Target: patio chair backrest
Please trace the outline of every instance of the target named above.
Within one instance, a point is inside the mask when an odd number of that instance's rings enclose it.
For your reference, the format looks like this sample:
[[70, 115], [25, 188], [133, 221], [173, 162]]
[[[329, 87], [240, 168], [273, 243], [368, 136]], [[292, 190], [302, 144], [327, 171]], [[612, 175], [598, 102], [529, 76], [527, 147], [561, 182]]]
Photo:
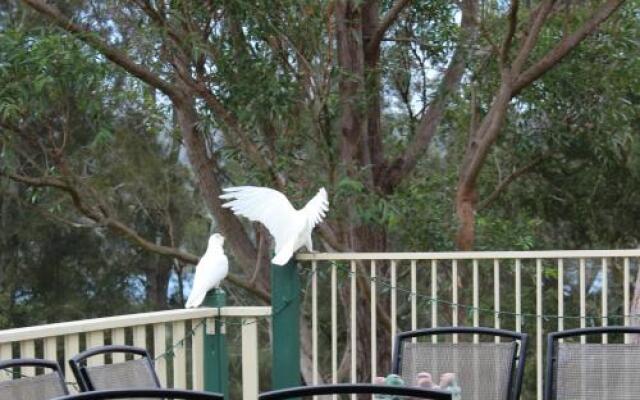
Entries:
[[262, 393], [258, 396], [258, 400], [308, 399], [313, 396], [332, 395], [351, 395], [349, 394], [364, 395], [369, 394], [375, 397], [380, 396], [379, 398], [398, 399], [421, 399], [444, 400], [451, 400], [452, 396], [451, 393], [437, 390], [429, 390], [416, 387], [402, 386], [394, 386], [367, 384], [327, 384], [329, 385], [303, 386], [271, 391]]
[[[442, 374], [454, 372], [463, 400], [484, 400], [488, 399], [515, 400], [519, 398], [526, 357], [527, 334], [490, 328], [452, 327], [441, 327], [402, 332], [396, 336], [392, 367], [394, 373], [400, 375], [407, 385], [416, 385], [420, 373], [429, 373], [434, 384], [438, 384]], [[474, 334], [484, 339], [475, 343], [472, 339]], [[496, 336], [500, 338], [500, 343], [495, 341]], [[488, 335], [492, 341], [484, 340]]]
[[[161, 388], [160, 383], [154, 368], [153, 363], [147, 351], [138, 347], [119, 345], [111, 345], [91, 348], [73, 357], [69, 362], [81, 391], [90, 391], [116, 389], [126, 389]], [[120, 353], [130, 354], [135, 358], [123, 362], [92, 366], [87, 365], [87, 360], [97, 355]]]
[[[0, 370], [4, 371], [2, 379], [8, 379], [0, 381], [0, 400], [47, 400], [51, 398], [68, 394], [63, 375], [57, 362], [38, 359], [14, 359], [12, 360], [0, 361]], [[21, 376], [16, 379], [10, 379], [13, 372], [13, 368], [24, 367], [44, 368], [44, 374], [33, 376]]]
[[[544, 400], [607, 399], [612, 400], [638, 398], [640, 391], [640, 344], [622, 344], [622, 335], [626, 333], [640, 334], [640, 327], [613, 327], [607, 327], [574, 329], [549, 334], [547, 338], [547, 358]], [[591, 338], [591, 342], [579, 343], [582, 337]], [[608, 343], [602, 343], [603, 334], [608, 334]], [[593, 342], [594, 337], [598, 342]]]
[[51, 400], [100, 400], [123, 399], [133, 399], [192, 400], [224, 400], [224, 396], [218, 393], [195, 391], [172, 389], [154, 389], [125, 389], [86, 392], [57, 398]]

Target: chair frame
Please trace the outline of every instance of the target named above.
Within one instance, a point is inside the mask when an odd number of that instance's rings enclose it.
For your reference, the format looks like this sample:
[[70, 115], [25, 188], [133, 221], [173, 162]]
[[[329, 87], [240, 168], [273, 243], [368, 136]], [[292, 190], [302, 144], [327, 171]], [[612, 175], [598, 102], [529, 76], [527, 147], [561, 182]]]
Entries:
[[[516, 352], [514, 352], [513, 365], [517, 365], [514, 372], [509, 378], [508, 386], [511, 390], [508, 397], [509, 400], [517, 400], [520, 396], [526, 362], [526, 354], [528, 342], [528, 335], [524, 333], [501, 329], [484, 327], [469, 327], [459, 326], [457, 327], [443, 327], [427, 328], [410, 331], [401, 332], [396, 335], [393, 349], [392, 370], [393, 374], [399, 374], [402, 358], [402, 350], [401, 343], [406, 339], [424, 336], [462, 334], [470, 334], [487, 335], [508, 338], [515, 342], [520, 341]], [[512, 384], [515, 377], [515, 384]]]
[[56, 361], [42, 359], [28, 358], [20, 358], [16, 359], [6, 360], [0, 361], [0, 369], [4, 369], [16, 367], [40, 367], [52, 370], [58, 377], [61, 385], [65, 394], [69, 394], [65, 379], [60, 366], [58, 362]]
[[118, 390], [111, 390], [84, 392], [82, 393], [54, 398], [53, 400], [101, 400], [137, 398], [156, 398], [160, 400], [165, 396], [171, 397], [174, 396], [181, 400], [224, 400], [224, 395], [218, 393], [197, 391], [174, 389], [120, 389]]
[[307, 386], [302, 386], [276, 390], [262, 393], [258, 396], [258, 400], [277, 400], [292, 399], [304, 396], [339, 394], [372, 394], [391, 395], [413, 397], [436, 400], [451, 400], [452, 396], [450, 392], [439, 390], [432, 390], [408, 386], [396, 386], [372, 384], [364, 384], [334, 384]]
[[86, 371], [86, 367], [81, 364], [89, 358], [97, 355], [111, 353], [126, 353], [138, 355], [147, 361], [148, 366], [153, 373], [153, 379], [158, 389], [162, 388], [152, 360], [147, 350], [139, 347], [124, 345], [105, 345], [91, 348], [72, 357], [68, 362], [73, 373], [82, 392], [94, 391], [96, 390]]
[[606, 326], [602, 327], [580, 328], [549, 333], [547, 336], [547, 345], [546, 364], [544, 378], [545, 378], [543, 398], [545, 400], [551, 400], [554, 394], [552, 385], [555, 362], [554, 351], [559, 339], [563, 338], [616, 333], [623, 333], [640, 334], [640, 327], [622, 326]]

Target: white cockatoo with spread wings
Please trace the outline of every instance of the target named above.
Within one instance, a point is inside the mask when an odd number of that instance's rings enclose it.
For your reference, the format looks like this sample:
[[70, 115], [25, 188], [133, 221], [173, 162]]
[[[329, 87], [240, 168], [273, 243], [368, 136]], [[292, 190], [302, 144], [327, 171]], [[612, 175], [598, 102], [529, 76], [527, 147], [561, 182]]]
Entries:
[[204, 254], [199, 261], [196, 268], [191, 292], [186, 303], [186, 308], [196, 308], [202, 303], [208, 291], [214, 288], [218, 288], [223, 279], [228, 275], [228, 260], [223, 249], [224, 237], [217, 233], [210, 236], [207, 248]]
[[225, 193], [219, 197], [224, 200], [229, 200], [222, 206], [232, 210], [235, 214], [263, 224], [275, 239], [275, 255], [271, 263], [278, 265], [285, 265], [296, 251], [304, 245], [309, 251], [313, 251], [311, 233], [314, 227], [322, 221], [326, 214], [329, 204], [326, 190], [322, 187], [315, 196], [300, 210], [296, 210], [291, 204], [285, 195], [276, 190], [264, 187], [246, 186], [224, 188]]

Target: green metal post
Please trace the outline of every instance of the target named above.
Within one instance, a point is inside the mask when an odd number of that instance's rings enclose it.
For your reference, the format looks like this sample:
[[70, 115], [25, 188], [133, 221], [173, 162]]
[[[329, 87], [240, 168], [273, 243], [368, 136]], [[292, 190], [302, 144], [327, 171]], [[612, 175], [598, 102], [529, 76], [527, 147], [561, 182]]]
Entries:
[[[204, 390], [214, 392], [223, 393], [225, 398], [229, 398], [228, 387], [229, 365], [224, 325], [221, 318], [216, 317], [213, 321], [207, 320], [204, 327], [204, 358], [203, 362], [204, 374]], [[226, 293], [221, 289], [214, 289], [208, 292], [203, 303], [204, 306], [220, 308], [226, 306]]]
[[300, 331], [299, 327], [300, 309], [300, 281], [297, 269], [297, 264], [293, 258], [285, 266], [271, 265], [271, 288], [273, 341], [272, 346], [272, 389], [279, 389], [301, 385], [300, 372]]

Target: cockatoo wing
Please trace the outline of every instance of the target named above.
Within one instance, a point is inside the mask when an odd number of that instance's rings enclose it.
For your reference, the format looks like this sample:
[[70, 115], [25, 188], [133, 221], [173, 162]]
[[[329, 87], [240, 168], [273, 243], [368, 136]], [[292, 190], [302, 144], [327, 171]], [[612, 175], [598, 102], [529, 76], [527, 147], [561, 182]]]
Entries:
[[322, 221], [325, 216], [328, 209], [329, 204], [326, 190], [322, 187], [318, 192], [305, 206], [302, 211], [304, 212], [307, 219], [310, 223], [310, 226], [313, 227]]
[[229, 208], [236, 214], [261, 223], [267, 228], [276, 241], [276, 248], [282, 247], [289, 238], [291, 230], [290, 224], [298, 218], [297, 213], [285, 195], [276, 190], [264, 187], [244, 186], [239, 187], [232, 187], [224, 189], [225, 194], [221, 195], [220, 198], [226, 200], [231, 200], [222, 205], [226, 208]]
[[226, 276], [228, 272], [228, 260], [221, 247], [213, 249], [208, 249], [198, 263], [195, 272], [192, 289], [186, 304], [186, 308], [194, 308], [202, 304], [207, 292], [215, 287], [219, 286], [221, 282]]

